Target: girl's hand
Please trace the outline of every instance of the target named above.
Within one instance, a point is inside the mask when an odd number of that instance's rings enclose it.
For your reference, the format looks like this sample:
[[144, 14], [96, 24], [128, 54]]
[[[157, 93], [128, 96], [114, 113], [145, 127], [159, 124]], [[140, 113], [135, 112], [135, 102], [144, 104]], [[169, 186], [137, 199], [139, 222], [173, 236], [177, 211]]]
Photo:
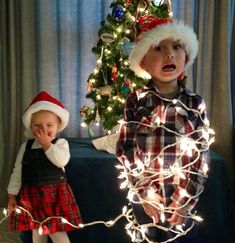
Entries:
[[46, 150], [51, 146], [51, 142], [53, 139], [54, 138], [50, 135], [52, 134], [47, 132], [43, 129], [39, 129], [41, 130], [38, 130], [33, 134], [35, 139], [41, 144], [44, 150]]
[[8, 197], [8, 208], [10, 211], [10, 212], [14, 211], [17, 206], [16, 197], [17, 196], [9, 194]]

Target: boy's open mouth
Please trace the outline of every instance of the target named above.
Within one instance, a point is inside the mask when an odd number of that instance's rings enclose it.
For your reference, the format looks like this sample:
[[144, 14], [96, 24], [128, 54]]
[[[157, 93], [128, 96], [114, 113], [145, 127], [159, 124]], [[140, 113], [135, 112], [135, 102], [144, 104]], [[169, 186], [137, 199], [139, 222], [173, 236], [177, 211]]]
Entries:
[[162, 68], [162, 70], [167, 72], [174, 71], [176, 69], [176, 65], [172, 64], [166, 64], [168, 65], [164, 65]]

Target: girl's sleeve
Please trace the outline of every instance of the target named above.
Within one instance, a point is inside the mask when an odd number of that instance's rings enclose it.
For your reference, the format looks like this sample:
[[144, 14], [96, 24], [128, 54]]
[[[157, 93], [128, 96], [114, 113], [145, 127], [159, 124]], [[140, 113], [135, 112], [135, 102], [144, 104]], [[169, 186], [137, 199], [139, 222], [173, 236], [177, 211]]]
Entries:
[[8, 194], [16, 195], [18, 194], [21, 187], [21, 182], [22, 182], [21, 178], [22, 170], [22, 161], [26, 146], [26, 143], [23, 143], [20, 148], [17, 155], [13, 171], [11, 175], [9, 183], [7, 188]]
[[48, 159], [56, 166], [60, 168], [66, 166], [70, 159], [70, 154], [68, 141], [66, 139], [62, 138], [61, 138], [57, 140], [55, 144], [52, 144], [48, 150], [45, 153]]

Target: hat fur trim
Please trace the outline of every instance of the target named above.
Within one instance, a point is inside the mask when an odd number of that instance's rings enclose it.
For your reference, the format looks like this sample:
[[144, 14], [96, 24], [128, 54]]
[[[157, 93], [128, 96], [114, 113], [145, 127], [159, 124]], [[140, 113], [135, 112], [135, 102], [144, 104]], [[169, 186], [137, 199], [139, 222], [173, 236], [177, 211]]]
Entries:
[[192, 28], [178, 21], [174, 21], [173, 23], [169, 23], [160, 25], [148, 31], [141, 34], [139, 40], [133, 48], [129, 58], [130, 68], [134, 71], [136, 75], [142, 78], [149, 79], [151, 78], [150, 74], [146, 71], [140, 67], [141, 61], [152, 45], [153, 46], [158, 46], [161, 41], [165, 40], [169, 40], [178, 41], [183, 44], [188, 60], [185, 66], [184, 70], [190, 67], [193, 63], [197, 55], [198, 51], [198, 45], [197, 37], [195, 33]]
[[69, 121], [69, 112], [65, 109], [58, 105], [48, 101], [39, 101], [29, 106], [27, 110], [25, 112], [23, 116], [23, 122], [26, 129], [27, 130], [31, 130], [31, 124], [32, 114], [40, 111], [43, 110], [52, 112], [60, 118], [61, 122], [59, 128], [59, 132], [63, 130], [67, 125]]

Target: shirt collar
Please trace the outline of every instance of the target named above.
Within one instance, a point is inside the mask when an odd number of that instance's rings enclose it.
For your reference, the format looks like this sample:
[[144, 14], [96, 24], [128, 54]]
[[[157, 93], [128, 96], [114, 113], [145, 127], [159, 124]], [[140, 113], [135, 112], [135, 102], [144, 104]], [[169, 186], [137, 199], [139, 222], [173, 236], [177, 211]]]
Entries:
[[[185, 94], [189, 96], [195, 96], [196, 94], [192, 92], [188, 89], [186, 88], [184, 84], [181, 83], [183, 82], [178, 81], [179, 93], [181, 94]], [[144, 89], [143, 92], [152, 91], [156, 92], [156, 93], [160, 94], [158, 90], [155, 86], [153, 80], [151, 79], [146, 85], [145, 87], [144, 85]]]

